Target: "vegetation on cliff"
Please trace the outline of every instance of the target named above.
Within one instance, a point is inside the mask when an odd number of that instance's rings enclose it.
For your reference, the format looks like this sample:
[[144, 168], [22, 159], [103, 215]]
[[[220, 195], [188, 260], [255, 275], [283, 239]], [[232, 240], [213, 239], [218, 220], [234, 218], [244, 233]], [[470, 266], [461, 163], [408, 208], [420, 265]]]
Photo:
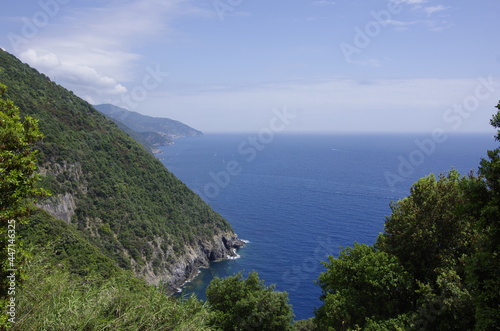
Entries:
[[[0, 327], [15, 330], [97, 330], [111, 328], [122, 330], [205, 330], [209, 312], [202, 303], [194, 299], [173, 300], [127, 271], [120, 268], [93, 245], [73, 226], [53, 217], [46, 212], [33, 206], [33, 198], [42, 196], [43, 191], [35, 187], [40, 177], [36, 171], [36, 153], [32, 145], [41, 138], [35, 119], [28, 117], [21, 120], [18, 108], [9, 100], [4, 99], [5, 86], [0, 84], [0, 180], [1, 262], [0, 310]], [[22, 239], [17, 233], [23, 233]]]
[[[40, 170], [44, 175], [41, 186], [51, 191], [52, 197], [48, 200], [39, 202], [41, 206], [53, 206], [49, 210], [62, 209], [66, 214], [64, 218], [84, 237], [121, 268], [129, 270], [155, 284], [175, 279], [174, 283], [182, 282], [193, 273], [198, 265], [206, 265], [209, 259], [223, 258], [232, 253], [232, 247], [228, 247], [236, 238], [229, 224], [165, 168], [162, 163], [90, 105], [9, 54], [0, 50], [0, 82], [9, 85], [5, 97], [15, 101], [23, 116], [30, 116], [36, 119], [45, 138], [36, 145]], [[175, 263], [189, 260], [188, 266], [183, 264], [184, 270], [179, 270]]]
[[19, 242], [18, 230], [20, 225], [26, 222], [26, 218], [29, 214], [33, 199], [44, 194], [42, 190], [36, 188], [35, 185], [39, 179], [36, 164], [36, 153], [32, 147], [42, 136], [38, 129], [36, 120], [30, 117], [20, 118], [19, 110], [12, 101], [5, 98], [6, 86], [0, 83], [0, 278], [0, 308], [2, 312], [0, 316], [0, 326], [6, 324], [8, 318], [15, 318], [15, 301], [16, 287], [25, 275], [22, 272], [22, 258], [25, 254]]
[[[9, 89], [0, 84], [0, 130], [1, 246], [2, 262], [1, 267], [0, 328], [9, 327], [20, 330], [61, 329], [101, 329], [110, 328], [137, 330], [163, 329], [204, 330], [209, 311], [202, 303], [194, 299], [173, 300], [165, 293], [171, 290], [172, 284], [163, 284], [162, 272], [181, 263], [189, 272], [180, 271], [177, 281], [185, 281], [200, 263], [233, 254], [233, 246], [240, 244], [227, 222], [164, 168], [162, 164], [92, 107], [4, 51], [0, 51], [0, 81], [9, 83]], [[67, 196], [74, 205], [64, 211], [66, 221], [56, 218], [33, 204], [35, 197], [43, 198], [37, 205], [48, 206]], [[146, 284], [142, 270], [159, 277], [159, 289]], [[50, 201], [44, 198], [45, 188], [51, 191]], [[151, 240], [157, 246], [150, 248]], [[13, 279], [9, 278], [15, 268]]]

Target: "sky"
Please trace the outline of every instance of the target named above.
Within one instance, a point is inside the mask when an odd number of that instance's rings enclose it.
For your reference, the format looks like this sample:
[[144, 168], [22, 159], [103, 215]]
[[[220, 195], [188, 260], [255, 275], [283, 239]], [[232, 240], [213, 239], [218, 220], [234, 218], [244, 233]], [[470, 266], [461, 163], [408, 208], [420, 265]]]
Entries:
[[27, 0], [4, 3], [0, 14], [0, 46], [92, 104], [110, 103], [151, 116], [173, 118], [205, 132], [251, 132], [264, 131], [353, 133], [366, 132], [493, 132], [489, 122], [500, 97], [500, 0], [339, 0], [331, 1], [309, 0], [108, 0]]

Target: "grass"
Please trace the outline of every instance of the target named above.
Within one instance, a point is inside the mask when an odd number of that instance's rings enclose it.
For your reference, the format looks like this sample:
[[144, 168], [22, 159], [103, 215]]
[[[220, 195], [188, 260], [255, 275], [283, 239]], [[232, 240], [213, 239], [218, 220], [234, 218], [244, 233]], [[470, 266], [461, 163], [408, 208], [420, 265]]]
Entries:
[[62, 265], [54, 267], [42, 255], [37, 255], [26, 267], [26, 273], [27, 277], [17, 295], [16, 322], [12, 330], [162, 330], [177, 330], [181, 331], [196, 330], [210, 330], [206, 325], [210, 313], [205, 304], [193, 297], [178, 299], [168, 297], [155, 287], [144, 284], [138, 284], [136, 280], [131, 281], [126, 276], [107, 279], [91, 279], [70, 274]]

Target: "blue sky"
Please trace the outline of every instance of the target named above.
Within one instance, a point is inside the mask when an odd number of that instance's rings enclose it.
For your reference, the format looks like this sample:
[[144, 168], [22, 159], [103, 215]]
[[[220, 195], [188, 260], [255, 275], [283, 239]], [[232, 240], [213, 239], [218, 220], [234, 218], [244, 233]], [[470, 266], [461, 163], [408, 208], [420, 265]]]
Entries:
[[4, 3], [0, 17], [0, 47], [12, 53], [93, 104], [112, 103], [148, 115], [174, 118], [205, 132], [258, 131], [268, 127], [278, 112], [289, 114], [291, 120], [286, 122], [286, 130], [292, 132], [431, 132], [437, 128], [452, 132], [490, 132], [489, 120], [500, 97], [500, 2], [496, 0], [469, 1], [461, 0], [337, 0], [333, 1], [297, 0], [284, 1], [244, 0], [108, 0], [28, 0]]

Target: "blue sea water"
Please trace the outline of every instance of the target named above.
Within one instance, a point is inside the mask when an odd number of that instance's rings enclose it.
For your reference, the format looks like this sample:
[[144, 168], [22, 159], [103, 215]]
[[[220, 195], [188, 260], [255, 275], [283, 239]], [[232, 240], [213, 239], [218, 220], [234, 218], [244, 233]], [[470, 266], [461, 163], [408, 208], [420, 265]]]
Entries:
[[315, 309], [321, 306], [319, 286], [314, 283], [320, 272], [325, 270], [321, 263], [330, 255], [337, 256], [340, 247], [351, 246], [354, 242], [372, 244], [383, 229], [386, 215], [390, 214], [389, 203], [408, 195], [412, 183], [425, 175], [447, 171], [453, 167], [464, 174], [477, 169], [481, 158], [486, 156], [486, 151], [497, 146], [490, 134], [471, 134], [436, 136], [421, 134], [379, 135], [293, 135], [260, 136], [249, 134], [208, 134], [202, 137], [178, 139], [175, 145], [162, 148], [163, 153], [158, 155], [166, 167], [198, 194], [231, 223], [239, 237], [250, 242], [237, 252], [242, 258], [213, 263], [183, 288], [183, 294], [196, 293], [202, 300], [207, 285], [214, 276], [225, 277], [240, 272], [257, 271], [267, 285], [276, 284], [277, 291], [287, 291], [297, 320], [312, 317]]

